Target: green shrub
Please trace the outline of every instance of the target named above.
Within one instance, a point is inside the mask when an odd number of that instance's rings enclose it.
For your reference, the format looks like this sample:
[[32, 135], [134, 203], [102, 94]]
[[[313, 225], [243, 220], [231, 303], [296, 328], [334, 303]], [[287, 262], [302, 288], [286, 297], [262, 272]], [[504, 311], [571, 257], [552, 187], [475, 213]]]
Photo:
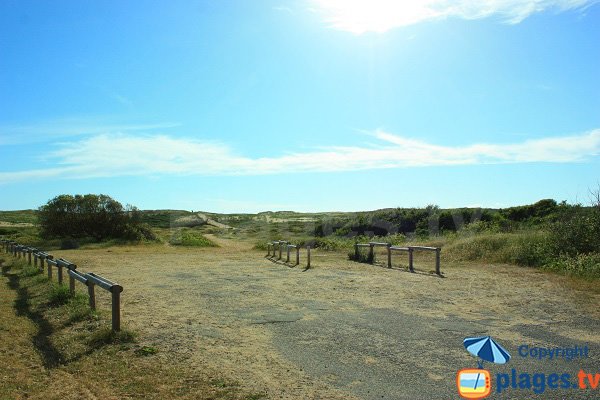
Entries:
[[61, 241], [60, 248], [62, 250], [78, 249], [80, 246], [78, 241], [72, 238], [66, 238]]
[[174, 234], [168, 242], [172, 245], [182, 246], [203, 247], [218, 247], [215, 243], [208, 239], [198, 232], [193, 231], [183, 230], [184, 231], [179, 231]]
[[257, 250], [261, 250], [266, 251], [267, 249], [267, 242], [265, 241], [261, 241], [254, 244], [253, 249]]
[[600, 278], [600, 253], [592, 253], [590, 254], [582, 254], [572, 257], [564, 255], [553, 261], [545, 265], [543, 269], [564, 273], [568, 275], [590, 278]]
[[552, 225], [550, 239], [550, 243], [553, 248], [552, 250], [555, 255], [560, 255], [564, 254], [572, 256], [597, 252], [600, 252], [600, 210], [596, 209], [589, 209], [578, 206], [574, 206], [567, 209], [563, 212], [558, 220]]
[[58, 237], [77, 238], [93, 237], [97, 241], [113, 238], [117, 239], [140, 240], [151, 234], [151, 230], [141, 223], [141, 213], [137, 208], [130, 206], [123, 207], [122, 204], [108, 196], [88, 194], [86, 195], [62, 195], [55, 197], [39, 208], [38, 215], [42, 236], [49, 239]]

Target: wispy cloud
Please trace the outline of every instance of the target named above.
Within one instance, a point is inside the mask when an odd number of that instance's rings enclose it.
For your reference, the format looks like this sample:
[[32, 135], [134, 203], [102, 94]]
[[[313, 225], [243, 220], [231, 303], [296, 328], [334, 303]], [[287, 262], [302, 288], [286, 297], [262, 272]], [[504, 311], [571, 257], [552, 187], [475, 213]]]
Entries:
[[392, 168], [537, 162], [560, 163], [584, 162], [600, 155], [600, 129], [577, 135], [528, 140], [520, 143], [504, 144], [493, 144], [481, 143], [464, 146], [442, 146], [377, 130], [371, 134], [379, 141], [375, 145], [330, 147], [311, 151], [291, 153], [275, 157], [264, 157], [252, 158], [239, 155], [223, 143], [171, 137], [164, 135], [139, 136], [124, 134], [103, 134], [59, 145], [59, 149], [49, 153], [49, 161], [54, 162], [48, 168], [13, 172], [0, 172], [0, 184], [28, 179], [85, 178], [128, 176], [201, 175], [205, 176], [238, 175], [258, 175], [308, 172], [312, 173]]
[[599, 0], [446, 0], [415, 0], [409, 1], [387, 0], [312, 0], [316, 5], [316, 9], [322, 13], [327, 24], [333, 28], [358, 34], [369, 32], [377, 32], [381, 33], [398, 27], [411, 25], [430, 20], [454, 17], [465, 19], [480, 19], [494, 16], [507, 23], [512, 24], [519, 23], [533, 14], [549, 10], [559, 12], [570, 10], [583, 10], [592, 5], [596, 4]]
[[106, 118], [96, 117], [81, 117], [79, 118], [68, 118], [58, 119], [27, 124], [17, 124], [0, 126], [0, 145], [9, 145], [42, 142], [53, 141], [62, 138], [85, 135], [90, 136], [104, 134], [108, 134], [147, 131], [159, 129], [166, 129], [179, 126], [181, 125], [176, 123], [124, 124], [112, 121]]

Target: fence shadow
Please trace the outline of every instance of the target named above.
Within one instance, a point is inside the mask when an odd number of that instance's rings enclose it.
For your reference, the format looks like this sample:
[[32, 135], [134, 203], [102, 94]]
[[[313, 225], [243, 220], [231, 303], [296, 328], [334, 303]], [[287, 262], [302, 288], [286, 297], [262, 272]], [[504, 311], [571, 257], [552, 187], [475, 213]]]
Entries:
[[412, 273], [408, 267], [389, 267], [385, 264], [376, 262], [370, 264], [368, 263], [359, 263], [377, 267], [388, 270], [392, 270], [402, 272], [432, 277], [439, 278], [447, 278], [443, 274], [439, 275], [436, 274], [435, 271], [429, 272], [421, 271], [415, 269]]
[[10, 268], [2, 266], [2, 274], [8, 278], [8, 285], [12, 290], [16, 291], [17, 297], [14, 303], [14, 307], [18, 316], [24, 316], [31, 320], [37, 327], [37, 331], [31, 340], [34, 346], [42, 357], [43, 366], [49, 369], [55, 368], [65, 363], [64, 355], [53, 345], [49, 338], [51, 334], [55, 331], [48, 319], [39, 311], [33, 309], [30, 303], [31, 294], [27, 288], [21, 286], [21, 276], [10, 272]]
[[[65, 355], [56, 347], [52, 343], [51, 339], [52, 334], [57, 333], [61, 328], [66, 328], [79, 321], [75, 321], [68, 320], [64, 323], [58, 329], [44, 316], [43, 311], [56, 306], [47, 301], [40, 305], [38, 310], [31, 303], [31, 299], [33, 294], [28, 288], [23, 286], [22, 281], [23, 277], [17, 272], [11, 272], [11, 266], [5, 265], [0, 260], [0, 266], [2, 275], [8, 278], [7, 285], [10, 289], [15, 291], [17, 295], [13, 305], [16, 315], [27, 317], [35, 325], [37, 329], [32, 339], [32, 344], [42, 358], [42, 365], [48, 369], [52, 369], [69, 364], [95, 352], [106, 345], [108, 343], [86, 343], [86, 349], [71, 356], [67, 359]], [[38, 284], [43, 286], [49, 282], [43, 281]]]
[[282, 259], [280, 260], [276, 258], [278, 257], [266, 256], [264, 258], [278, 265], [281, 265], [286, 266], [289, 268], [294, 268], [298, 266], [300, 264], [293, 264], [289, 262], [284, 262], [286, 261]]

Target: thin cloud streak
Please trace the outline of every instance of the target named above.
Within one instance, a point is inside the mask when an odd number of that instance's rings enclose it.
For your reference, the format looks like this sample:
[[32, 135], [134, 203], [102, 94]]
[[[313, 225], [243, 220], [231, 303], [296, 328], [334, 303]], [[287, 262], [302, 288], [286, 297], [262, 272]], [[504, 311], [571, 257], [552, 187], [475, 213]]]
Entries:
[[457, 0], [453, 1], [443, 0], [419, 0], [409, 1], [387, 0], [312, 0], [316, 5], [316, 9], [321, 12], [326, 23], [332, 28], [357, 34], [372, 32], [383, 33], [395, 28], [412, 25], [427, 21], [454, 17], [469, 20], [497, 17], [502, 21], [509, 24], [517, 24], [534, 14], [546, 11], [564, 12], [570, 10], [584, 10], [597, 3], [599, 0]]
[[600, 128], [592, 131], [578, 135], [528, 140], [520, 143], [504, 144], [489, 144], [483, 143], [464, 146], [441, 146], [376, 130], [372, 135], [381, 142], [377, 145], [333, 147], [307, 152], [286, 154], [276, 157], [251, 158], [238, 155], [222, 143], [170, 137], [165, 135], [135, 136], [124, 134], [106, 134], [88, 137], [76, 142], [59, 144], [59, 149], [49, 153], [48, 160], [54, 161], [50, 168], [11, 172], [0, 172], [0, 184], [33, 179], [90, 178], [126, 176], [160, 176], [171, 175], [186, 176], [190, 175], [205, 176], [262, 175], [270, 174], [336, 172], [392, 168], [545, 162], [550, 163], [564, 163], [585, 162], [600, 154]]
[[166, 129], [180, 126], [182, 124], [176, 123], [132, 124], [111, 123], [99, 118], [66, 118], [24, 125], [8, 125], [0, 126], [0, 145], [15, 145], [31, 143], [48, 142], [54, 141], [57, 139], [75, 136], [90, 136], [94, 135], [146, 131], [160, 129]]

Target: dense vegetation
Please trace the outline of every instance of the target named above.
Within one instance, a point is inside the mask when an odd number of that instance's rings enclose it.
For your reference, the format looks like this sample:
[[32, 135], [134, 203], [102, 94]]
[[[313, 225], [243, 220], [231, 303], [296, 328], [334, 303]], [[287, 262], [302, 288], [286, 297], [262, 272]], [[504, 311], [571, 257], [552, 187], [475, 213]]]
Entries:
[[[45, 246], [60, 236], [63, 245], [70, 238], [88, 237], [98, 241], [114, 238], [133, 240], [156, 237], [165, 243], [184, 246], [215, 246], [203, 234], [210, 233], [236, 238], [256, 240], [258, 248], [264, 248], [267, 240], [287, 239], [301, 245], [309, 244], [324, 250], [350, 251], [354, 243], [372, 240], [391, 242], [396, 245], [423, 244], [443, 247], [442, 257], [448, 260], [505, 263], [544, 268], [584, 277], [600, 277], [600, 200], [595, 196], [591, 206], [574, 205], [547, 199], [528, 205], [498, 209], [467, 208], [453, 209], [441, 209], [433, 204], [424, 208], [399, 208], [362, 212], [299, 213], [289, 211], [267, 212], [256, 214], [220, 214], [202, 213], [209, 218], [236, 228], [227, 231], [208, 225], [197, 214], [182, 210], [158, 210], [140, 211], [132, 207], [125, 207], [106, 196], [58, 196], [36, 211], [1, 212], [1, 220], [13, 223], [38, 222]], [[0, 235], [16, 238], [24, 243], [39, 243], [38, 226], [0, 226]]]
[[125, 239], [129, 240], [152, 239], [153, 235], [150, 229], [141, 223], [141, 215], [137, 208], [130, 206], [124, 207], [117, 201], [108, 196], [88, 194], [89, 195], [61, 195], [54, 198], [38, 209], [38, 217], [41, 236], [45, 238], [92, 238], [98, 241], [109, 239]]

